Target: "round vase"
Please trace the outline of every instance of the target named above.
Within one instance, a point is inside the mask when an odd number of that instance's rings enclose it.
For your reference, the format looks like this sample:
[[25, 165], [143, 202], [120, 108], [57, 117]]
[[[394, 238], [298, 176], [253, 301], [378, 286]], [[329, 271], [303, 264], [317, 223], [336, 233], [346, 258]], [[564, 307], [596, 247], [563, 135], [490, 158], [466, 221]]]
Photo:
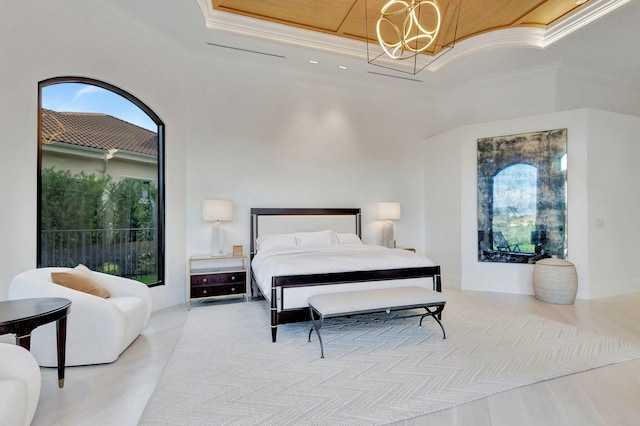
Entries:
[[548, 258], [537, 261], [534, 267], [532, 280], [534, 295], [536, 299], [544, 302], [558, 304], [574, 304], [578, 286], [578, 279], [576, 269], [574, 264], [566, 260], [555, 258]]

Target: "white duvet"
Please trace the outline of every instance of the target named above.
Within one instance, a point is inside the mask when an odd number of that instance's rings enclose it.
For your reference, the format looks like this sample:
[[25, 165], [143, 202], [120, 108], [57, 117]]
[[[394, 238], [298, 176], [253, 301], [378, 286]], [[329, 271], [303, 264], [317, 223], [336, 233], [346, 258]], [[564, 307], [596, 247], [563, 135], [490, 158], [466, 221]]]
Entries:
[[259, 252], [255, 255], [251, 265], [254, 276], [265, 297], [270, 298], [271, 280], [273, 276], [312, 274], [384, 269], [392, 269], [431, 266], [435, 265], [430, 259], [407, 250], [399, 249], [390, 249], [378, 246], [358, 244], [298, 247], [288, 249], [275, 249], [263, 252]]

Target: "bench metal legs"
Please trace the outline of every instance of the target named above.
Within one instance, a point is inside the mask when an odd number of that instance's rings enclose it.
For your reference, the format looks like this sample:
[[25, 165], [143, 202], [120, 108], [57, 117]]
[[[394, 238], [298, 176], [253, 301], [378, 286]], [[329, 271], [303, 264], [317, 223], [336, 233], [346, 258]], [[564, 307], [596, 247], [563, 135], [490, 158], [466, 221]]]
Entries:
[[[320, 344], [321, 354], [321, 358], [324, 358], [324, 353], [323, 342], [320, 333], [320, 328], [322, 327], [324, 320], [324, 316], [318, 312], [311, 306], [309, 307], [312, 324], [308, 334], [308, 342], [311, 342], [311, 336], [314, 330], [316, 333]], [[443, 334], [443, 339], [446, 339], [446, 335], [444, 327], [439, 318], [440, 317], [445, 305], [441, 304], [442, 305], [428, 306], [423, 306], [427, 313], [421, 315], [419, 325], [422, 326], [423, 319], [428, 316], [432, 317], [437, 322], [441, 329]], [[435, 310], [431, 310], [432, 307], [435, 307]]]
[[427, 313], [421, 316], [419, 325], [422, 326], [422, 322], [423, 320], [426, 316], [430, 316], [435, 319], [436, 323], [437, 322], [441, 329], [443, 333], [443, 339], [446, 339], [446, 335], [445, 330], [440, 320], [441, 314], [444, 308], [444, 305], [438, 305], [437, 304], [436, 309], [437, 310], [431, 311], [428, 306], [424, 307], [427, 312]]
[[323, 324], [324, 318], [323, 316], [319, 314], [319, 319], [317, 320], [315, 319], [314, 310], [310, 305], [310, 316], [313, 324], [309, 331], [308, 338], [308, 342], [311, 342], [311, 333], [315, 330], [319, 340], [321, 351], [321, 358], [324, 358], [323, 342], [319, 331]]

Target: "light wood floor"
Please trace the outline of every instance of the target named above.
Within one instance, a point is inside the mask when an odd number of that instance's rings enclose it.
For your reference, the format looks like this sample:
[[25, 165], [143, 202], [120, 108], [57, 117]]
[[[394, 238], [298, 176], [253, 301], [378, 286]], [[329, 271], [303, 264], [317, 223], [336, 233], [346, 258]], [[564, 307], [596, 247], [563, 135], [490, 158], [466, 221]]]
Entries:
[[[472, 426], [603, 425], [622, 426], [640, 425], [640, 360], [608, 366], [508, 391], [453, 408], [399, 423], [408, 426], [451, 425]], [[71, 367], [66, 370], [65, 388], [58, 390], [56, 369], [42, 368], [42, 392], [33, 425], [136, 425], [147, 401], [150, 396], [175, 345], [186, 319], [186, 306], [178, 306], [154, 313], [144, 333], [113, 364], [84, 367]], [[485, 299], [502, 305], [567, 323], [602, 334], [617, 337], [640, 345], [640, 293], [619, 297], [589, 301], [578, 301], [573, 305], [556, 305], [539, 302], [531, 296], [473, 292], [464, 292], [481, 300]]]

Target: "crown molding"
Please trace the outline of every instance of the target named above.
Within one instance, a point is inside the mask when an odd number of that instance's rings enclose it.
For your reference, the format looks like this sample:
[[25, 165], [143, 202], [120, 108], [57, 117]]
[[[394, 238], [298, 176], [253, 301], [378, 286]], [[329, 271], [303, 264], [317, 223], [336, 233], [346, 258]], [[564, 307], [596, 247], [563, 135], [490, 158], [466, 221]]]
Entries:
[[[456, 43], [454, 48], [436, 56], [425, 69], [434, 72], [452, 62], [474, 54], [492, 49], [509, 48], [533, 48], [544, 49], [634, 0], [591, 0], [575, 12], [546, 28], [530, 27], [511, 28], [489, 32]], [[257, 39], [290, 45], [358, 58], [367, 61], [366, 43], [346, 38], [247, 17], [230, 13], [214, 10], [210, 0], [196, 0], [204, 15], [206, 29], [225, 32]]]
[[540, 48], [544, 42], [545, 34], [545, 29], [534, 27], [520, 27], [493, 31], [481, 34], [472, 38], [457, 42], [454, 47], [441, 55], [436, 57], [425, 69], [434, 72], [453, 62], [463, 58], [469, 56], [485, 51], [503, 48]]
[[346, 55], [358, 58], [366, 58], [366, 48], [364, 43], [346, 38], [285, 25], [221, 11], [213, 10], [209, 0], [196, 0], [204, 12], [206, 29], [210, 30], [224, 32], [272, 42], [285, 44], [322, 51], [329, 53]]
[[565, 37], [582, 28], [635, 0], [592, 0], [579, 8], [576, 12], [552, 25], [546, 30], [543, 44], [541, 48], [547, 47], [555, 43]]

